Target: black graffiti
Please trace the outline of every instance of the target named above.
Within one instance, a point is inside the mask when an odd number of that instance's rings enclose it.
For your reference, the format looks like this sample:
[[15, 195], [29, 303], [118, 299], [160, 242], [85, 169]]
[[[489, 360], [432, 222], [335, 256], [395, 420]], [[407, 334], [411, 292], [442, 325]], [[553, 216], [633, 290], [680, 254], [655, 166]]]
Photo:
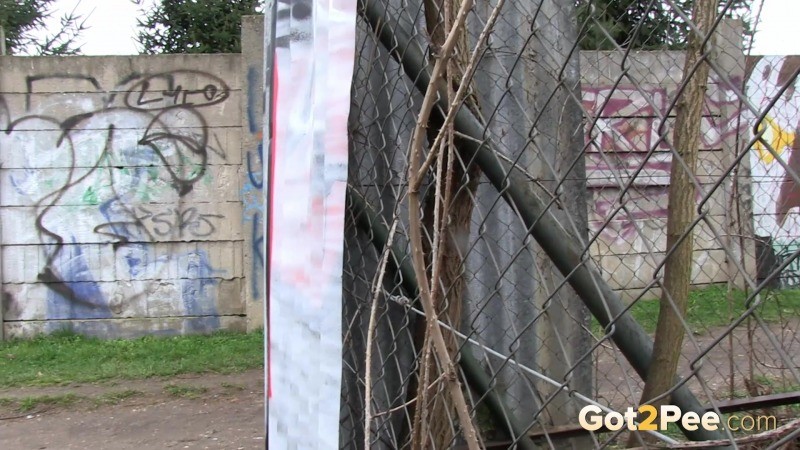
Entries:
[[[203, 72], [187, 70], [181, 70], [150, 75], [139, 80], [132, 86], [125, 96], [124, 102], [126, 106], [140, 110], [151, 110], [164, 109], [183, 106], [191, 106], [196, 107], [213, 105], [224, 101], [230, 96], [230, 91], [227, 85], [220, 78]], [[199, 89], [185, 89], [180, 81], [192, 78], [204, 86]]]
[[137, 208], [140, 214], [137, 218], [142, 223], [152, 222], [153, 226], [153, 232], [160, 237], [182, 238], [187, 237], [194, 237], [199, 238], [211, 236], [217, 229], [214, 223], [215, 219], [223, 219], [225, 216], [218, 214], [207, 214], [201, 213], [194, 207], [182, 209], [178, 208], [172, 208], [166, 211], [158, 212], [154, 212], [147, 208], [141, 206]]
[[[198, 114], [195, 119], [202, 125], [198, 128], [180, 129], [169, 126], [169, 116], [178, 116], [177, 109], [168, 109], [160, 112], [148, 125], [143, 136], [137, 143], [150, 147], [164, 164], [172, 179], [173, 185], [182, 197], [192, 190], [193, 185], [205, 175], [208, 159], [208, 129], [202, 116]], [[189, 158], [179, 151], [177, 155], [170, 158], [161, 150], [163, 144], [188, 150]], [[193, 163], [188, 176], [183, 176], [176, 170], [186, 167], [187, 160]], [[196, 113], [192, 110], [185, 110], [192, 115]], [[191, 161], [191, 156], [196, 156], [195, 160]]]
[[87, 89], [86, 92], [97, 92], [102, 90], [100, 83], [95, 77], [85, 75], [67, 74], [54, 74], [52, 75], [35, 75], [26, 77], [26, 91], [25, 104], [26, 110], [29, 110], [31, 105], [32, 95], [36, 93], [35, 84], [41, 81], [58, 81], [60, 84], [65, 81], [70, 80], [88, 83], [91, 87], [91, 89]]
[[72, 287], [70, 284], [66, 283], [48, 267], [45, 267], [37, 276], [38, 281], [46, 283], [47, 287], [57, 293], [66, 300], [73, 304], [78, 304], [93, 309], [97, 308], [98, 305], [87, 299], [82, 298]]
[[[108, 108], [72, 116], [62, 121], [48, 116], [37, 115], [25, 116], [10, 123], [5, 134], [10, 134], [21, 125], [32, 120], [46, 121], [55, 124], [62, 132], [54, 143], [54, 147], [68, 146], [70, 155], [70, 181], [74, 173], [77, 157], [73, 136], [79, 132], [90, 131], [94, 133], [103, 133], [102, 129], [97, 129], [96, 122], [100, 122], [108, 132], [105, 137], [106, 145], [93, 166], [89, 167], [92, 171], [103, 168], [109, 154], [115, 150], [114, 134], [116, 115], [122, 114], [148, 121], [142, 137], [137, 141], [138, 145], [149, 147], [170, 176], [172, 185], [182, 197], [192, 191], [193, 185], [205, 175], [209, 156], [208, 127], [202, 115], [192, 108], [181, 107], [160, 111], [154, 116], [149, 113], [138, 111], [130, 111], [123, 108]], [[183, 123], [192, 120], [195, 126], [186, 128], [172, 126], [173, 122]], [[68, 189], [87, 177], [83, 176], [76, 181], [67, 183], [63, 188]], [[95, 123], [90, 124], [86, 123], [95, 118]]]
[[[33, 134], [30, 138], [38, 140], [35, 147], [43, 160], [54, 159], [64, 170], [56, 175], [55, 186], [35, 201], [35, 226], [44, 249], [46, 259], [37, 277], [70, 303], [91, 306], [94, 296], [74, 289], [63, 271], [69, 271], [69, 254], [62, 258], [66, 245], [75, 243], [62, 228], [55, 229], [46, 218], [68, 198], [81, 197], [77, 190], [85, 186], [87, 179], [103, 179], [111, 193], [95, 202], [105, 220], [91, 228], [93, 232], [109, 239], [115, 248], [137, 242], [153, 242], [174, 239], [204, 238], [216, 233], [223, 215], [202, 212], [195, 208], [155, 205], [137, 198], [137, 189], [155, 180], [165, 181], [180, 198], [192, 192], [194, 185], [206, 175], [210, 152], [225, 157], [218, 138], [209, 136], [208, 126], [200, 109], [227, 100], [231, 90], [221, 78], [193, 69], [151, 74], [131, 74], [112, 89], [104, 90], [95, 77], [69, 74], [35, 75], [26, 78], [27, 87], [25, 112], [15, 118], [0, 95], [0, 129], [7, 135], [41, 129], [53, 132]], [[42, 97], [49, 103], [37, 109], [37, 87], [46, 82], [62, 83], [67, 79], [72, 83], [64, 92], [95, 100], [94, 108], [58, 117], [49, 112], [58, 109], [60, 98]], [[156, 178], [145, 179], [140, 175], [149, 169], [156, 172]], [[123, 182], [119, 173], [128, 170]], [[190, 82], [199, 89], [186, 89]]]
[[219, 222], [225, 217], [220, 214], [201, 213], [196, 207], [182, 208], [169, 208], [160, 211], [156, 209], [159, 205], [153, 206], [139, 206], [132, 208], [120, 202], [108, 210], [110, 216], [126, 219], [106, 222], [95, 227], [94, 232], [108, 237], [114, 240], [117, 247], [133, 242], [152, 242], [160, 239], [185, 239], [206, 238], [217, 232]]

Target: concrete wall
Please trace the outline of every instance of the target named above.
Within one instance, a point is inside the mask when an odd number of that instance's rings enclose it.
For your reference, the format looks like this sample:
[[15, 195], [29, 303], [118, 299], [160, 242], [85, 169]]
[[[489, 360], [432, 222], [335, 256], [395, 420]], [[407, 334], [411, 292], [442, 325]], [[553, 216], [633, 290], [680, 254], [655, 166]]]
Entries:
[[249, 155], [242, 154], [242, 80], [239, 55], [34, 58], [3, 57], [0, 62], [0, 162], [0, 221], [2, 228], [3, 331], [8, 338], [69, 327], [84, 333], [107, 336], [131, 336], [143, 334], [203, 332], [220, 328], [245, 329], [245, 236], [241, 193]]
[[245, 245], [244, 249], [246, 286], [244, 300], [246, 307], [249, 330], [264, 326], [265, 266], [265, 247], [264, 234], [265, 228], [264, 167], [264, 150], [262, 146], [262, 131], [264, 120], [264, 87], [263, 83], [264, 59], [264, 19], [260, 16], [243, 17], [242, 30], [242, 50], [240, 68], [242, 79], [242, 132], [241, 149], [243, 160], [243, 171], [241, 196], [243, 209], [242, 220]]
[[[675, 109], [669, 110], [681, 82], [684, 56], [682, 52], [633, 52], [623, 64], [622, 54], [613, 52], [581, 52], [583, 105], [588, 114], [586, 129], [586, 165], [590, 232], [600, 234], [592, 247], [592, 256], [613, 288], [622, 290], [625, 298], [634, 298], [652, 281], [657, 267], [662, 263], [665, 251], [669, 180], [672, 156], [669, 151], [672, 140]], [[697, 201], [706, 200], [707, 222], [701, 222], [695, 230], [693, 284], [700, 285], [726, 282], [731, 272], [723, 247], [728, 247], [739, 253], [736, 243], [725, 241], [730, 225], [739, 219], [730, 216], [730, 186], [728, 181], [714, 190], [714, 184], [721, 179], [736, 153], [738, 122], [738, 97], [711, 72], [702, 121], [697, 178], [701, 186]], [[717, 40], [717, 60], [737, 86], [741, 86], [744, 63], [735, 24], [725, 23]], [[753, 270], [752, 244], [745, 250], [748, 270]], [[621, 192], [626, 192], [623, 210], [619, 210]], [[647, 292], [646, 297], [660, 296], [658, 289]], [[634, 177], [635, 171], [644, 161], [644, 169]], [[648, 151], [654, 147], [656, 151], [648, 157]]]

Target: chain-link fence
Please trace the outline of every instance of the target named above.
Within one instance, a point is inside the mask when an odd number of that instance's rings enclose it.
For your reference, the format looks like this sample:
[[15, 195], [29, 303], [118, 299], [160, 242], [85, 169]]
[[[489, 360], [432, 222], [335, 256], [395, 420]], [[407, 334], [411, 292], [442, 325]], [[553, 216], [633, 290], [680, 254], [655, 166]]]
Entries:
[[[745, 42], [758, 17], [731, 20], [752, 4], [713, 0], [711, 17], [702, 17], [705, 0], [622, 1], [577, 1], [361, 0], [350, 126], [351, 151], [345, 259], [344, 362], [341, 437], [344, 448], [475, 448], [473, 443], [489, 448], [685, 446], [689, 439], [710, 447], [779, 448], [798, 441], [800, 393], [800, 270], [795, 256], [800, 252], [800, 138], [800, 93], [795, 92], [800, 57], [749, 57]], [[677, 376], [659, 398], [686, 411], [718, 413], [723, 425], [716, 430], [670, 428], [633, 434], [610, 425], [589, 433], [578, 424], [581, 409], [592, 404], [605, 413], [652, 402], [642, 392], [655, 351], [680, 350]], [[678, 273], [681, 248], [686, 246], [691, 289], [685, 302], [665, 273]], [[652, 347], [658, 320], [675, 312], [681, 338]], [[672, 217], [682, 204], [691, 214], [681, 230]], [[695, 140], [678, 135], [692, 129], [700, 134]], [[692, 98], [701, 103], [692, 116]]]

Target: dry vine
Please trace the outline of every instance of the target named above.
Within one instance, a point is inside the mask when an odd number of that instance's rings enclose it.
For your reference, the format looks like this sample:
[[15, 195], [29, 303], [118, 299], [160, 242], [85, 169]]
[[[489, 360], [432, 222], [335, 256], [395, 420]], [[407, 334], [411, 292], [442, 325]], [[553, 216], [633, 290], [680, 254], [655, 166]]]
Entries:
[[[469, 450], [476, 450], [480, 448], [480, 439], [476, 431], [457, 375], [455, 371], [454, 363], [441, 329], [437, 322], [437, 313], [431, 293], [431, 286], [426, 268], [422, 236], [422, 228], [420, 190], [421, 182], [424, 174], [421, 170], [422, 143], [426, 136], [426, 128], [430, 118], [431, 112], [439, 94], [439, 83], [445, 72], [452, 52], [457, 40], [463, 31], [467, 13], [472, 6], [472, 0], [465, 0], [460, 7], [452, 28], [448, 34], [433, 69], [431, 80], [426, 92], [413, 134], [409, 155], [409, 168], [408, 172], [409, 186], [408, 198], [409, 202], [409, 234], [414, 271], [419, 283], [420, 297], [427, 323], [425, 332], [426, 340], [431, 342], [439, 362], [449, 396], [454, 404]], [[416, 424], [414, 434], [421, 433], [419, 426], [426, 421], [422, 420]], [[426, 384], [424, 379], [420, 385], [426, 391]]]
[[370, 314], [366, 345], [365, 398], [365, 417], [364, 428], [365, 432], [364, 447], [366, 449], [370, 448], [371, 437], [371, 424], [373, 417], [371, 409], [372, 389], [372, 370], [371, 372], [374, 338], [377, 325], [377, 311], [378, 299], [381, 289], [386, 271], [386, 266], [390, 255], [399, 218], [395, 217], [389, 233], [387, 243], [380, 260], [378, 273], [373, 284], [371, 309]]
[[[475, 191], [479, 172], [475, 167], [458, 159], [455, 142], [457, 135], [453, 127], [454, 114], [464, 105], [479, 115], [476, 97], [471, 93], [472, 81], [481, 53], [506, 1], [501, 0], [494, 7], [471, 52], [467, 48], [464, 20], [470, 5], [460, 4], [458, 16], [453, 17], [453, 5], [459, 2], [429, 0], [425, 7], [445, 14], [440, 18], [433, 14], [428, 15], [430, 21], [439, 21], [429, 27], [431, 38], [439, 49], [439, 53], [426, 97], [432, 103], [423, 105], [412, 142], [411, 161], [417, 163], [421, 152], [423, 136], [427, 135], [430, 150], [424, 162], [409, 177], [409, 190], [418, 196], [423, 176], [435, 165], [435, 174], [432, 192], [424, 207], [409, 205], [416, 210], [424, 209], [426, 214], [420, 225], [429, 232], [430, 247], [421, 246], [422, 267], [430, 267], [430, 287], [427, 292], [436, 321], [441, 314], [454, 329], [458, 328], [461, 316], [462, 293], [464, 289], [462, 256], [465, 250], [460, 248], [454, 235], [469, 233]], [[430, 380], [435, 367], [433, 348], [436, 344], [428, 323], [421, 343], [422, 353], [412, 431], [412, 448], [423, 448], [429, 435], [431, 444], [437, 448], [446, 447], [455, 436], [450, 424], [452, 413], [462, 416], [454, 397], [449, 403], [446, 392], [439, 396]], [[441, 124], [426, 127], [437, 96], [446, 99], [448, 108]], [[448, 356], [458, 353], [458, 343], [453, 333], [443, 337]], [[446, 359], [444, 364], [439, 349], [435, 354], [444, 373], [448, 373]], [[410, 221], [413, 230], [415, 219], [412, 214]]]

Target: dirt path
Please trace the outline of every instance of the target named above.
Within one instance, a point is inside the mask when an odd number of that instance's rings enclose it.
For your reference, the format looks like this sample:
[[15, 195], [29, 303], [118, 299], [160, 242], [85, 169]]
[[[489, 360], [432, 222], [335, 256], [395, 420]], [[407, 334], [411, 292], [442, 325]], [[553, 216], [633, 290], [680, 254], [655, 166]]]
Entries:
[[[744, 380], [750, 377], [750, 363], [759, 395], [775, 393], [772, 389], [781, 389], [781, 380], [787, 381], [789, 385], [797, 385], [792, 373], [787, 367], [787, 361], [796, 368], [800, 362], [800, 333], [800, 320], [792, 319], [781, 324], [771, 323], [767, 325], [771, 335], [777, 342], [777, 348], [770, 340], [763, 329], [755, 326], [749, 339], [747, 327], [741, 326], [734, 329], [729, 343], [727, 338], [705, 353], [725, 329], [721, 327], [710, 328], [685, 340], [678, 373], [685, 378], [691, 378], [690, 362], [695, 360], [702, 351], [705, 355], [699, 369], [699, 375], [705, 383], [705, 390], [694, 378], [689, 381], [689, 387], [703, 403], [709, 399], [705, 392], [712, 392], [716, 398], [729, 398], [730, 391], [728, 386], [732, 376], [735, 390], [741, 395], [749, 394]], [[596, 396], [616, 408], [623, 408], [637, 403], [640, 398], [643, 383], [622, 355], [608, 345], [602, 345], [593, 356], [597, 362], [594, 372], [597, 390]], [[765, 384], [765, 380], [771, 380], [775, 385]]]
[[[113, 383], [55, 387], [0, 389], [0, 449], [65, 449], [143, 450], [171, 448], [184, 449], [263, 449], [263, 370], [255, 370], [239, 374], [178, 376], [166, 379], [123, 381]], [[629, 406], [638, 399], [641, 384], [628, 365], [617, 353], [602, 347], [595, 356], [598, 366], [595, 371], [600, 399], [618, 407]], [[773, 380], [786, 376], [786, 371], [774, 368], [782, 360], [760, 331], [752, 336], [753, 350], [747, 351], [747, 330], [738, 329], [733, 334], [736, 381], [738, 389], [746, 375], [750, 355], [757, 356], [756, 372]], [[724, 346], [708, 354], [701, 372], [708, 387], [724, 396], [729, 373], [728, 348]], [[800, 352], [799, 319], [780, 326], [774, 324], [769, 327], [781, 343], [782, 349], [794, 363]], [[721, 329], [713, 329], [693, 337], [700, 348], [706, 348]], [[28, 411], [20, 412], [26, 398], [40, 398], [50, 396], [49, 400], [33, 404], [28, 400]], [[685, 354], [695, 355], [691, 345], [686, 343]], [[687, 371], [687, 362], [684, 358], [681, 370]], [[700, 389], [692, 384], [692, 389], [699, 393]]]
[[[257, 370], [240, 374], [222, 375], [183, 376], [159, 380], [123, 381], [113, 384], [36, 388], [0, 389], [0, 398], [8, 399], [0, 407], [0, 441], [5, 449], [81, 449], [100, 448], [108, 450], [135, 449], [139, 450], [172, 448], [181, 449], [263, 449], [263, 371]], [[53, 403], [43, 402], [35, 405], [32, 410], [20, 414], [19, 405], [24, 398], [50, 396]]]

